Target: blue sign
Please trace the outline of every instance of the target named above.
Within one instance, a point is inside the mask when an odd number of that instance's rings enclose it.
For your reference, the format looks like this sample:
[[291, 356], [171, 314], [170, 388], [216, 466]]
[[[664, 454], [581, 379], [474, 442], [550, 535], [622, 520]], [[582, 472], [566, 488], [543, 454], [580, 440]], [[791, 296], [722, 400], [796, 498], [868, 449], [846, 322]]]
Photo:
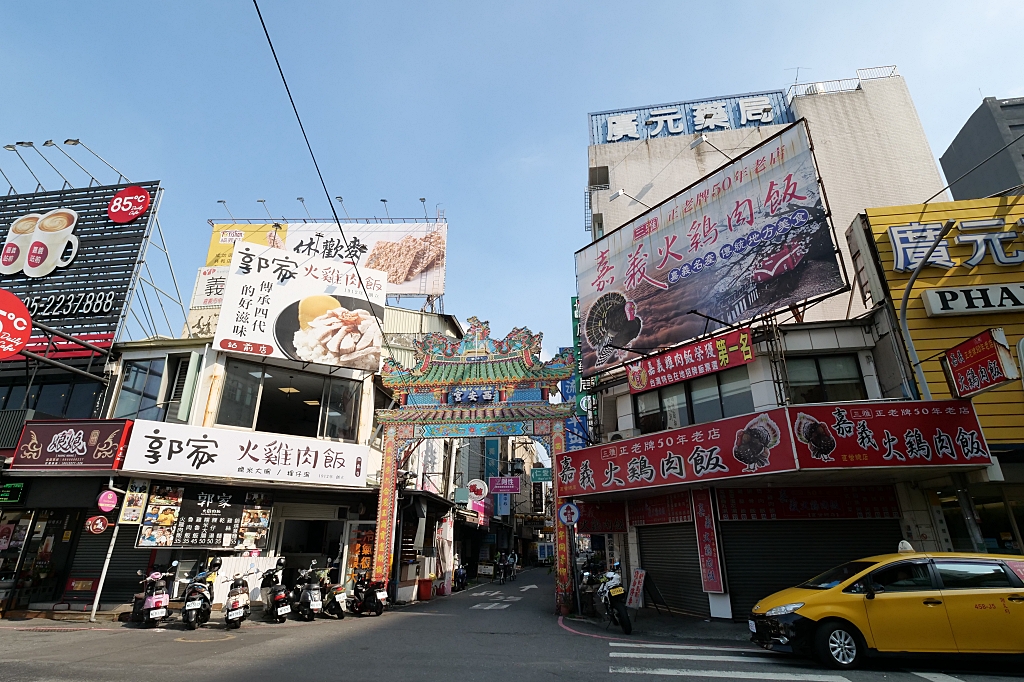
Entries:
[[590, 113], [590, 145], [707, 133], [726, 130], [793, 123], [795, 119], [789, 107], [785, 93], [779, 90], [642, 107], [631, 109]]
[[485, 469], [484, 478], [498, 477], [500, 474], [500, 440], [496, 438], [489, 438], [484, 440]]
[[510, 515], [510, 494], [505, 493], [495, 495], [495, 516], [505, 516]]
[[587, 416], [578, 416], [565, 419], [565, 447], [566, 451], [572, 451], [584, 448], [589, 445], [587, 438], [589, 435]]

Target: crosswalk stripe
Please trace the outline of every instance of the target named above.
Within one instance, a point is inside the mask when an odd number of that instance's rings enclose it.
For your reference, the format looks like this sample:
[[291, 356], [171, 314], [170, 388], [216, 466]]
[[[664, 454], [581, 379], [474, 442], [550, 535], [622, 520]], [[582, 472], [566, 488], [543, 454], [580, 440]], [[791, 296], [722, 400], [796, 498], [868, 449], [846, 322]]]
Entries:
[[626, 667], [609, 666], [609, 673], [641, 674], [665, 676], [698, 677], [733, 679], [774, 680], [785, 682], [851, 682], [848, 678], [837, 675], [803, 674], [793, 673], [777, 673], [754, 671], [709, 670]]
[[759, 664], [769, 663], [763, 657], [753, 656], [710, 655], [702, 654], [680, 654], [658, 653], [616, 652], [612, 652], [608, 655], [613, 658], [676, 660], [709, 661], [734, 662], [739, 662]]
[[914, 675], [928, 680], [931, 682], [962, 682], [957, 678], [946, 674], [940, 673], [923, 672], [909, 671]]
[[777, 657], [783, 655], [774, 652], [770, 652], [759, 648], [747, 647], [730, 647], [708, 646], [682, 645], [658, 644], [649, 644], [625, 642], [608, 642], [611, 647], [635, 648], [656, 649], [685, 650], [704, 651], [717, 651], [748, 652], [752, 654], [770, 657]]

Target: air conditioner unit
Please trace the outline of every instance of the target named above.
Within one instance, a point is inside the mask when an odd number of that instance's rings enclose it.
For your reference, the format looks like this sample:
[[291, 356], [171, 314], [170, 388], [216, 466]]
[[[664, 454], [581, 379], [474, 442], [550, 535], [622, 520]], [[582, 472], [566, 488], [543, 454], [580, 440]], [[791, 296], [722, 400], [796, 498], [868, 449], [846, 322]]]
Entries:
[[623, 430], [610, 432], [604, 435], [604, 442], [609, 442], [628, 439], [640, 435], [639, 429], [627, 429]]

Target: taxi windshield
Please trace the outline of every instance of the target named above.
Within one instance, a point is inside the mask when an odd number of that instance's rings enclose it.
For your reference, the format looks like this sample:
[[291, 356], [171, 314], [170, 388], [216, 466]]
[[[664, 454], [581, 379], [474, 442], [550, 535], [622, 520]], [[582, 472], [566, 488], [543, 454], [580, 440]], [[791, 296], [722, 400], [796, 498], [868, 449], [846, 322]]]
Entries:
[[858, 561], [850, 562], [829, 570], [810, 580], [800, 585], [801, 588], [823, 590], [832, 588], [874, 565], [874, 562]]

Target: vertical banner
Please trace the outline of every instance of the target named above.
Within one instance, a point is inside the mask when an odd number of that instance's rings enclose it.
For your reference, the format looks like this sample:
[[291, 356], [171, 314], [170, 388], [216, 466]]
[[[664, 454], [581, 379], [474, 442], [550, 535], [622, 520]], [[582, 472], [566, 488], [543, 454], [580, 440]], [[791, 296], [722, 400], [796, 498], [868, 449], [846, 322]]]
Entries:
[[[569, 606], [572, 593], [572, 583], [570, 569], [568, 527], [556, 520], [554, 524], [555, 529], [556, 571], [556, 606]], [[551, 457], [553, 461], [564, 452], [565, 445], [562, 421], [551, 421]], [[559, 497], [559, 481], [556, 476], [553, 480], [554, 492], [554, 506], [557, 507], [562, 501]]]
[[395, 521], [395, 514], [397, 467], [396, 444], [397, 430], [395, 425], [387, 424], [385, 430], [384, 448], [381, 472], [377, 524], [374, 552], [373, 580], [389, 583], [392, 553], [392, 543]]
[[715, 524], [711, 493], [707, 488], [693, 489], [691, 493], [698, 538], [698, 547], [703, 591], [707, 593], [724, 593], [724, 584], [721, 573], [720, 555]]
[[484, 478], [488, 480], [493, 477], [500, 477], [500, 439], [496, 438], [487, 438], [484, 440], [485, 460], [485, 467]]
[[637, 609], [641, 607], [642, 601], [643, 585], [646, 573], [644, 569], [634, 567], [633, 571], [626, 603], [627, 608], [633, 608]]
[[510, 506], [510, 501], [511, 495], [507, 493], [502, 493], [495, 495], [495, 516], [509, 516], [511, 512]]

